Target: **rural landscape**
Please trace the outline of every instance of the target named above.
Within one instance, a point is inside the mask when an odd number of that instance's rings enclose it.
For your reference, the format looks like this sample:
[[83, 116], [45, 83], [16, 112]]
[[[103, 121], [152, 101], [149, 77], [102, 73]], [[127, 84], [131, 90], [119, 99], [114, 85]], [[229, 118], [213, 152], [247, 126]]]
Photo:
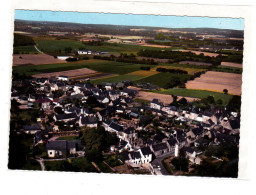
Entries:
[[170, 28], [158, 26], [148, 26], [78, 23], [72, 22], [24, 20], [15, 18], [14, 25], [11, 103], [9, 154], [9, 169], [52, 171], [163, 175], [222, 177], [238, 178], [240, 118], [242, 86], [244, 30], [213, 28]]

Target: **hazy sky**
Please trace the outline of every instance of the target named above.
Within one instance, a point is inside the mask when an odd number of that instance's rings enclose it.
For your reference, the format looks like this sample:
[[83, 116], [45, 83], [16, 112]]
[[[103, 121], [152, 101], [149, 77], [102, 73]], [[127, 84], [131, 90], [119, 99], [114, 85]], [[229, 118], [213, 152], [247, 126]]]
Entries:
[[244, 19], [240, 18], [221, 18], [199, 17], [177, 16], [144, 15], [123, 14], [97, 13], [68, 12], [54, 11], [42, 11], [20, 10], [15, 10], [15, 19], [29, 20], [40, 21], [49, 21], [68, 22], [90, 24], [105, 24], [120, 25], [143, 26], [147, 26], [177, 28], [198, 28], [202, 27], [210, 28], [231, 29], [240, 30], [244, 30]]

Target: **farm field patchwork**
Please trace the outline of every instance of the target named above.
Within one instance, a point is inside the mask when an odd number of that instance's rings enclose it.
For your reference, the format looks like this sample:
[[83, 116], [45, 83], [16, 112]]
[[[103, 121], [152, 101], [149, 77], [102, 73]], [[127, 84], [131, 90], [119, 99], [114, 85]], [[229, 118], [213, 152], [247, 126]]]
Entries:
[[[28, 75], [32, 75], [42, 73], [57, 72], [71, 70], [84, 68], [88, 68], [97, 71], [106, 73], [119, 74], [126, 74], [135, 71], [140, 70], [141, 65], [137, 64], [132, 64], [120, 62], [116, 62], [100, 60], [90, 59], [92, 60], [86, 60], [74, 62], [55, 64], [38, 65], [36, 66], [32, 65], [22, 66], [17, 66], [13, 67], [14, 74], [15, 73], [24, 74]], [[150, 65], [146, 65], [146, 66], [151, 67]]]
[[44, 64], [61, 63], [65, 63], [65, 61], [57, 59], [52, 56], [44, 54], [14, 54], [13, 57], [13, 66], [26, 65], [26, 64], [37, 65]]
[[[136, 53], [137, 52], [141, 49], [150, 48], [148, 46], [132, 45], [127, 44], [107, 43], [103, 43], [103, 45], [97, 46], [96, 46], [85, 44], [79, 41], [73, 40], [55, 40], [49, 39], [51, 40], [43, 39], [37, 39], [36, 42], [40, 50], [47, 53], [63, 53], [65, 52], [65, 48], [69, 47], [74, 51], [80, 49], [90, 50], [95, 51], [102, 51], [112, 53], [123, 53], [132, 52]], [[151, 49], [155, 49], [159, 50], [159, 48], [151, 47], [150, 46]]]
[[229, 94], [239, 95], [241, 94], [242, 76], [241, 74], [226, 73], [222, 72], [209, 71], [204, 74], [200, 76], [200, 77], [186, 83], [186, 88], [189, 89], [196, 89], [207, 90], [212, 91], [223, 92], [224, 89], [227, 89]]

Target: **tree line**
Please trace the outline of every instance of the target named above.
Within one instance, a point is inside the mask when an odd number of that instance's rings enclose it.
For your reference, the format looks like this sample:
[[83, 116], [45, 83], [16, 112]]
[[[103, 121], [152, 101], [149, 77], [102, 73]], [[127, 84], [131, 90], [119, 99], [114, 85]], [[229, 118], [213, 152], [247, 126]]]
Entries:
[[184, 74], [188, 74], [188, 72], [183, 70], [178, 69], [174, 69], [162, 68], [157, 68], [156, 71], [161, 72], [168, 72], [173, 73]]
[[166, 59], [170, 59], [170, 62], [175, 63], [175, 62], [186, 61], [196, 61], [210, 63], [214, 65], [220, 65], [222, 60], [221, 55], [220, 55], [216, 57], [204, 56], [204, 54], [197, 55], [197, 54], [190, 52], [173, 51], [159, 50], [159, 51], [147, 49], [142, 49], [144, 50], [140, 50], [137, 54], [138, 56], [155, 58]]
[[154, 65], [158, 65], [158, 62], [156, 62], [152, 59], [145, 59], [139, 60], [134, 57], [124, 56], [122, 56], [121, 53], [119, 57], [113, 56], [115, 55], [108, 56], [104, 56], [94, 55], [93, 58], [95, 59], [99, 59], [112, 61], [121, 62], [137, 64], [143, 64]]

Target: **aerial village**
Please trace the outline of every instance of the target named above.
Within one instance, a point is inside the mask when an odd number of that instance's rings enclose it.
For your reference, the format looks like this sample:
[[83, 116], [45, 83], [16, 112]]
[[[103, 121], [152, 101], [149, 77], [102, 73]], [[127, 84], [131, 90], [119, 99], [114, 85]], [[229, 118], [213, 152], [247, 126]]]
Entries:
[[[124, 81], [115, 84], [111, 83], [93, 84], [88, 80], [82, 83], [75, 83], [66, 76], [62, 75], [57, 77], [45, 78], [37, 78], [18, 80], [13, 80], [11, 98], [13, 111], [21, 109], [26, 110], [35, 109], [39, 111], [28, 124], [19, 123], [14, 127], [17, 134], [24, 133], [34, 138], [31, 147], [36, 148], [39, 144], [43, 153], [37, 153], [34, 157], [40, 163], [59, 159], [80, 158], [88, 155], [96, 143], [85, 143], [84, 136], [93, 129], [99, 132], [108, 132], [114, 136], [104, 143], [104, 149], [96, 152], [106, 155], [114, 155], [119, 166], [126, 166], [123, 171], [128, 170], [146, 174], [167, 175], [172, 173], [166, 171], [171, 168], [163, 160], [169, 161], [182, 155], [182, 159], [188, 163], [184, 170], [176, 174], [183, 174], [196, 165], [200, 165], [204, 159], [220, 162], [226, 159], [214, 149], [207, 150], [214, 146], [234, 144], [238, 147], [239, 140], [240, 122], [239, 113], [225, 108], [219, 109], [212, 106], [207, 110], [201, 110], [187, 102], [185, 98], [173, 101], [177, 104], [164, 105], [159, 99], [154, 99], [150, 102], [136, 101], [138, 91], [133, 88], [131, 81]], [[105, 172], [97, 166], [97, 155], [93, 153], [92, 162], [97, 172]], [[113, 172], [120, 172], [104, 161], [104, 165]], [[75, 139], [64, 139], [70, 137]]]
[[88, 24], [47, 21], [34, 21], [17, 19], [14, 23], [14, 39], [12, 73], [12, 85], [10, 93], [10, 112], [9, 169], [48, 171], [57, 171], [128, 174], [200, 176], [221, 177], [238, 177], [239, 149], [243, 60], [244, 31], [233, 29], [201, 28], [170, 28], [137, 26]]

